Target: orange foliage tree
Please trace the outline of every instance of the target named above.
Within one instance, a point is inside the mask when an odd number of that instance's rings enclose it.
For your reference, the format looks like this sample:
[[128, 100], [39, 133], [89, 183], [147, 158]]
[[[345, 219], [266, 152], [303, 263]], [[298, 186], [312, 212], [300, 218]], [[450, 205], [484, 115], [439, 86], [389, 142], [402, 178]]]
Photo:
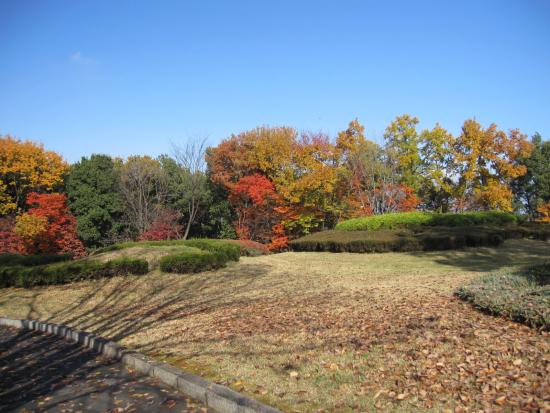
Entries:
[[550, 223], [550, 202], [548, 202], [544, 204], [537, 208], [537, 213], [538, 211], [539, 215], [538, 221], [541, 222]]
[[56, 189], [62, 184], [64, 175], [68, 169], [68, 165], [58, 153], [52, 151], [48, 151], [40, 144], [29, 141], [22, 141], [9, 136], [0, 137], [0, 215], [9, 213], [24, 207], [26, 196], [30, 191], [52, 191]]

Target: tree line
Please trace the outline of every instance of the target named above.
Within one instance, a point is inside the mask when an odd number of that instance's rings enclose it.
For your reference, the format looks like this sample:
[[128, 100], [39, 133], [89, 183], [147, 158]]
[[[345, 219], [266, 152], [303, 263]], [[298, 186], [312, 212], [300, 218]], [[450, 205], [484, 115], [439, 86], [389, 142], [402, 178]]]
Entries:
[[96, 153], [70, 165], [57, 153], [47, 150], [40, 144], [7, 136], [0, 137], [0, 251], [31, 253], [67, 251], [83, 255], [86, 248], [94, 248], [129, 239], [155, 240], [181, 238], [192, 236], [248, 239], [267, 244], [271, 250], [285, 249], [288, 240], [311, 232], [334, 227], [338, 221], [352, 217], [417, 210], [452, 212], [479, 210], [517, 211], [534, 220], [550, 221], [550, 143], [537, 134], [529, 138], [517, 129], [502, 131], [494, 123], [485, 128], [474, 119], [466, 120], [456, 137], [437, 123], [433, 128], [419, 131], [417, 117], [403, 115], [395, 118], [385, 130], [383, 145], [366, 138], [363, 125], [356, 119], [334, 137], [322, 133], [300, 132], [290, 127], [260, 127], [230, 136], [215, 147], [207, 147], [204, 141], [192, 141], [183, 146], [173, 145], [171, 154], [156, 157], [137, 155], [122, 159]]

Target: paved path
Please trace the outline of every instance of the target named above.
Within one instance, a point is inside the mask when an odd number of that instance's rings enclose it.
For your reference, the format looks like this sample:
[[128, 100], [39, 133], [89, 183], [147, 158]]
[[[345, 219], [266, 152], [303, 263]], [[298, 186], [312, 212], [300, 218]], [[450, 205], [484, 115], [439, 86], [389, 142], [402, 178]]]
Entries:
[[163, 385], [153, 378], [136, 374], [118, 362], [104, 358], [90, 350], [52, 335], [0, 326], [0, 412], [106, 412], [113, 413], [126, 412], [207, 412], [204, 408], [178, 392]]

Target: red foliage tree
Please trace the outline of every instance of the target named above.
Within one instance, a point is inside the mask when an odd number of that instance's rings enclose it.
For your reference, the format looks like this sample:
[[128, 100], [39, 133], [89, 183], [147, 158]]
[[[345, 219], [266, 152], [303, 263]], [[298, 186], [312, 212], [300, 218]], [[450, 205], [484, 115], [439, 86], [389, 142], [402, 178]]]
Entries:
[[182, 218], [182, 214], [174, 210], [166, 208], [162, 210], [157, 218], [153, 222], [148, 229], [139, 236], [139, 240], [168, 240], [181, 238], [183, 227], [178, 221]]
[[24, 248], [23, 241], [19, 235], [14, 232], [15, 222], [14, 217], [2, 217], [0, 220], [0, 253], [18, 253], [20, 254], [24, 252]]
[[66, 195], [57, 193], [43, 194], [32, 192], [27, 196], [28, 214], [30, 215], [44, 218], [46, 222], [45, 230], [32, 245], [31, 250], [25, 251], [28, 253], [72, 253], [75, 258], [83, 256], [86, 254], [84, 246], [77, 236], [77, 230], [76, 219], [70, 212], [67, 205], [67, 199]]
[[272, 236], [271, 241], [268, 245], [268, 249], [271, 251], [280, 251], [288, 247], [288, 238], [285, 234], [285, 230], [282, 223], [278, 223], [272, 227], [272, 231], [273, 235]]
[[[237, 220], [235, 223], [236, 232], [240, 239], [250, 239], [264, 243], [268, 243], [272, 242], [273, 237], [279, 237], [284, 236], [284, 229], [281, 223], [283, 216], [280, 212], [278, 206], [281, 202], [280, 197], [276, 192], [273, 183], [265, 176], [258, 174], [241, 177], [231, 189], [229, 199], [235, 210], [237, 215]], [[279, 246], [282, 242], [279, 240], [276, 245]], [[273, 232], [275, 227], [277, 232]]]

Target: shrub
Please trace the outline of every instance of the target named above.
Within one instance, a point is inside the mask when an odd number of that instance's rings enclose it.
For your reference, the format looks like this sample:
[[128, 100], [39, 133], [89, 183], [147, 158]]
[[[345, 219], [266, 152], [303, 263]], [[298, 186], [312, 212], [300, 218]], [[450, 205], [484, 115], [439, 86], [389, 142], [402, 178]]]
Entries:
[[517, 216], [511, 213], [496, 211], [487, 211], [456, 213], [438, 213], [420, 212], [415, 212], [395, 213], [356, 218], [340, 222], [336, 226], [336, 230], [357, 231], [387, 229], [410, 228], [422, 226], [430, 226], [461, 227], [475, 225], [498, 225], [515, 224], [518, 220]]
[[550, 330], [550, 263], [535, 266], [514, 272], [496, 273], [479, 277], [467, 285], [458, 288], [455, 294], [462, 299], [471, 303], [478, 309], [491, 314], [503, 316], [530, 326]]
[[74, 256], [71, 254], [38, 254], [25, 256], [20, 254], [11, 254], [8, 253], [4, 254], [0, 254], [0, 266], [12, 266], [16, 265], [27, 266], [31, 266], [42, 265], [51, 263], [71, 260]]
[[33, 286], [46, 285], [62, 284], [76, 281], [121, 275], [132, 274], [140, 275], [148, 273], [148, 265], [146, 260], [140, 259], [122, 258], [104, 262], [85, 260], [54, 263], [30, 267], [26, 267], [21, 265], [8, 266], [0, 268], [0, 287], [8, 287], [12, 286], [28, 288]]
[[336, 230], [314, 233], [290, 242], [291, 248], [296, 251], [318, 251], [363, 253], [368, 252], [413, 251], [422, 251], [456, 249], [465, 247], [496, 246], [501, 245], [505, 238], [504, 232], [494, 228], [480, 227], [474, 232], [468, 227], [440, 227], [436, 228], [425, 228], [416, 232], [410, 229], [367, 231], [342, 231]]
[[231, 243], [222, 240], [206, 239], [193, 239], [191, 240], [187, 240], [184, 244], [185, 246], [197, 248], [201, 250], [218, 254], [223, 257], [227, 261], [238, 261], [240, 257], [240, 247]]
[[223, 267], [228, 261], [223, 253], [198, 250], [197, 252], [187, 251], [169, 255], [160, 259], [160, 268], [162, 272], [179, 273], [193, 273], [215, 269]]
[[270, 252], [269, 248], [264, 244], [255, 241], [249, 240], [227, 240], [225, 241], [234, 244], [239, 245], [240, 249], [240, 256], [257, 256], [269, 254]]
[[435, 226], [461, 226], [484, 225], [499, 225], [516, 224], [518, 221], [518, 217], [513, 213], [498, 211], [479, 211], [477, 212], [468, 212], [453, 214], [454, 213], [434, 214], [431, 215], [431, 219], [428, 225]]
[[229, 242], [220, 240], [204, 239], [194, 239], [181, 242], [181, 244], [196, 249], [196, 251], [181, 251], [161, 258], [160, 263], [160, 269], [165, 272], [180, 273], [194, 273], [224, 267], [228, 261], [239, 261], [241, 248], [239, 246]]

